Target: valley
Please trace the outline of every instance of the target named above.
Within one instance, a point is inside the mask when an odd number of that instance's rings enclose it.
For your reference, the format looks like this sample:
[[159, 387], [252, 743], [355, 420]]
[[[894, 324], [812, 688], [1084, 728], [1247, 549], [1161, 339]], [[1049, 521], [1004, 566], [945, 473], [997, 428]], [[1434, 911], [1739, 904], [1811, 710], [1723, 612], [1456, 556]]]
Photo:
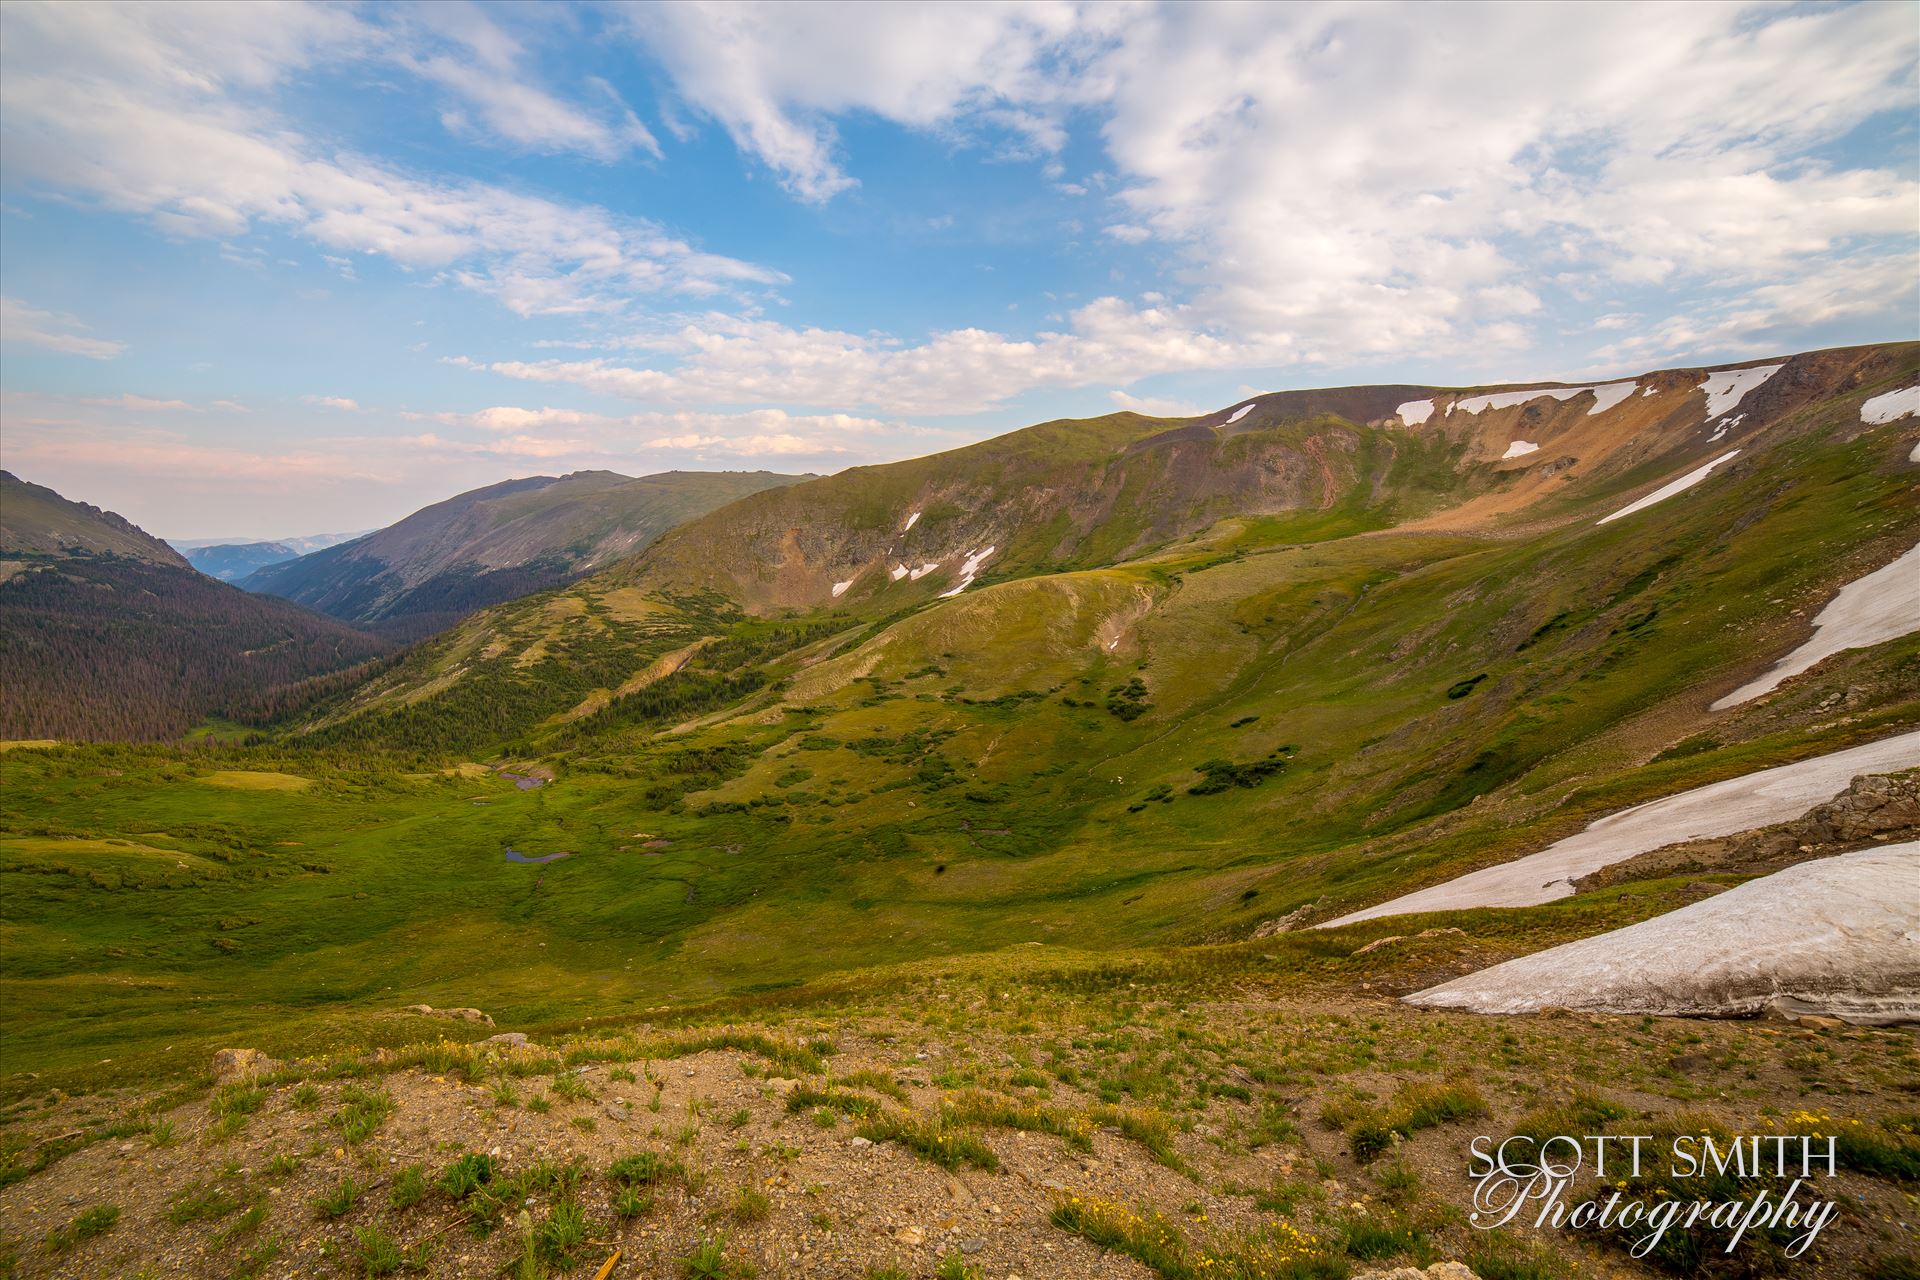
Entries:
[[[1093, 1166], [1016, 1160], [1005, 1145], [1094, 1132], [1103, 1220], [1056, 1198], [993, 1249], [1063, 1248], [1061, 1275], [1197, 1275], [1212, 1232], [1244, 1261], [1282, 1187], [1305, 1177], [1318, 1245], [1257, 1275], [1338, 1276], [1365, 1259], [1480, 1246], [1385, 1184], [1359, 1131], [1491, 1051], [1513, 1069], [1483, 1079], [1475, 1106], [1506, 1120], [1608, 1091], [1608, 1106], [1666, 1124], [1697, 1104], [1724, 1124], [1793, 1102], [1826, 1065], [1738, 1075], [1750, 1036], [1816, 1036], [1863, 1123], [1897, 1128], [1912, 1037], [1901, 1031], [1665, 1027], [1611, 1014], [1508, 1031], [1465, 1014], [1415, 1015], [1391, 998], [1513, 958], [1649, 920], [1747, 879], [1738, 864], [1695, 875], [1648, 872], [1535, 904], [1359, 919], [1376, 904], [1544, 849], [1612, 813], [1760, 771], [1858, 749], [1895, 774], [1920, 762], [1887, 750], [1920, 728], [1920, 631], [1885, 624], [1756, 695], [1710, 710], [1803, 644], [1836, 596], [1907, 558], [1920, 538], [1911, 417], [1872, 423], [1862, 403], [1920, 379], [1920, 345], [1902, 344], [1770, 360], [1711, 418], [1706, 370], [1643, 375], [1644, 393], [1391, 387], [1280, 394], [1183, 422], [1129, 415], [1041, 426], [938, 457], [763, 488], [689, 520], [584, 578], [481, 608], [372, 668], [279, 688], [249, 743], [13, 743], [0, 757], [0, 916], [13, 1169], [28, 1169], [51, 1125], [136, 1080], [180, 1090], [139, 1104], [145, 1122], [245, 1145], [247, 1170], [291, 1142], [329, 1179], [384, 1165], [330, 1142], [293, 1096], [387, 1078], [403, 1117], [501, 1135], [511, 1159], [611, 1161], [631, 1122], [664, 1144], [667, 1122], [582, 1104], [571, 1131], [519, 1111], [517, 1079], [586, 1069], [590, 1097], [641, 1095], [636, 1070], [685, 1118], [684, 1167], [776, 1191], [778, 1232], [748, 1213], [727, 1230], [766, 1269], [791, 1248], [825, 1249], [814, 1275], [876, 1275], [892, 1245], [803, 1225], [802, 1186], [847, 1176], [841, 1121], [881, 1149], [913, 1215], [939, 1220], [897, 1105], [937, 1132], [988, 1144], [959, 1201], [992, 1197], [1001, 1158], [1034, 1185], [1079, 1186]], [[274, 1058], [265, 1119], [201, 1131], [207, 1062], [237, 1044]], [[698, 1179], [662, 1193], [657, 1266], [723, 1217]], [[1189, 1184], [1202, 1207], [1163, 1266], [1129, 1240], [1122, 1202], [1172, 1213]], [[1393, 1167], [1445, 1181], [1440, 1133], [1404, 1125]], [[92, 1138], [11, 1193], [21, 1205], [109, 1156]], [[453, 1148], [398, 1128], [367, 1151], [436, 1167]], [[1320, 1036], [1339, 1044], [1309, 1070], [1353, 1077], [1345, 1103], [1285, 1064]], [[1505, 1273], [1558, 1275], [1565, 1245], [1515, 1239]], [[1859, 1222], [1813, 1274], [1836, 1275], [1882, 1251]], [[1647, 1038], [1646, 1071], [1614, 1081], [1606, 1044], [1623, 1034]], [[747, 1160], [692, 1116], [740, 1105]], [[185, 1235], [187, 1274], [214, 1274], [225, 1245]], [[1900, 1212], [1883, 1181], [1850, 1181], [1880, 1215]], [[481, 1010], [492, 1025], [402, 1013], [410, 1006]], [[759, 1065], [762, 1042], [837, 1045]], [[1360, 1223], [1414, 1233], [1372, 1255]], [[1733, 443], [1739, 457], [1649, 503]], [[510, 1029], [534, 1040], [528, 1049], [475, 1046]], [[459, 1265], [511, 1266], [490, 1243]]]

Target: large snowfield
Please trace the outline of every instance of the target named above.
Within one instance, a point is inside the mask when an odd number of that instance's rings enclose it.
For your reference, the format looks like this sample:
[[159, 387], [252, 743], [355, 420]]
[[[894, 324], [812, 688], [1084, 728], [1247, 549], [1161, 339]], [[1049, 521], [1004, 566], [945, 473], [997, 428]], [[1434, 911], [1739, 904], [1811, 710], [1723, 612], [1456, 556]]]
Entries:
[[1554, 1007], [1630, 1014], [1736, 1016], [1774, 1009], [1796, 1015], [1815, 1012], [1864, 1023], [1920, 1022], [1920, 842], [1855, 851], [1790, 867], [1650, 920], [1493, 966], [1405, 997], [1414, 1005], [1497, 1014], [1526, 1013]]

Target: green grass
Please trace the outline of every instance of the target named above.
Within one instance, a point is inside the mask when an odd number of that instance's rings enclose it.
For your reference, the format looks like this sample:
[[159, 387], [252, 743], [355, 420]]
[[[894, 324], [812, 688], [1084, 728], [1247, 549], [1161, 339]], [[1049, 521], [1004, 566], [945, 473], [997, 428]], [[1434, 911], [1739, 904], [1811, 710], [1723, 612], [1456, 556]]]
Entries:
[[116, 1226], [121, 1215], [119, 1207], [112, 1205], [99, 1205], [80, 1212], [65, 1226], [50, 1233], [46, 1242], [48, 1250], [55, 1253], [68, 1253], [87, 1241], [107, 1233]]
[[350, 1212], [364, 1195], [367, 1188], [351, 1177], [346, 1177], [315, 1200], [315, 1208], [323, 1218], [336, 1219]]
[[169, 1196], [165, 1217], [168, 1222], [177, 1227], [204, 1221], [218, 1220], [241, 1208], [248, 1200], [221, 1180], [194, 1180]]

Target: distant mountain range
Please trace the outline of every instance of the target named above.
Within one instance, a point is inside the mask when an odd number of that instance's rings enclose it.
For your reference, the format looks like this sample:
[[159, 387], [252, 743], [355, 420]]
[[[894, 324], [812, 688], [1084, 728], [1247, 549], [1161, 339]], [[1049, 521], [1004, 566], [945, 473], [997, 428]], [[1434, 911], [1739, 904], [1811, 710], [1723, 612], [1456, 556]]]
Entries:
[[237, 581], [265, 566], [291, 560], [365, 535], [369, 530], [345, 534], [326, 534], [271, 540], [234, 539], [168, 540], [169, 545], [183, 553], [191, 564], [202, 572], [225, 581]]
[[237, 580], [245, 590], [276, 595], [396, 638], [413, 639], [439, 630], [475, 609], [570, 581], [642, 548], [670, 528], [748, 495], [810, 478], [762, 472], [670, 472], [636, 479], [605, 470], [511, 480], [465, 493], [427, 507], [385, 529], [296, 558], [268, 562]]
[[50, 489], [0, 471], [0, 672], [0, 739], [148, 739], [178, 738], [210, 716], [251, 716], [268, 690], [351, 667], [387, 652], [387, 642], [287, 602], [249, 595], [195, 571], [177, 551], [117, 514], [64, 498]]

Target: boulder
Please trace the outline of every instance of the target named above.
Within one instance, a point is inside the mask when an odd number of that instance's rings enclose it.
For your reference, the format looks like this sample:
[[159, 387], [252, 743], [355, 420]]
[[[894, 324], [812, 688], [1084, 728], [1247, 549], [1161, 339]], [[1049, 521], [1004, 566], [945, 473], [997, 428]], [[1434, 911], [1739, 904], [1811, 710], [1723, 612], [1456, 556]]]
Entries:
[[483, 1045], [493, 1045], [511, 1048], [523, 1048], [528, 1046], [529, 1042], [527, 1035], [523, 1033], [514, 1032], [494, 1035], [479, 1042]]
[[1412, 1266], [1397, 1267], [1389, 1270], [1377, 1270], [1360, 1273], [1354, 1276], [1352, 1280], [1479, 1280], [1475, 1272], [1462, 1263], [1455, 1261], [1447, 1261], [1433, 1264], [1425, 1269]]
[[269, 1074], [278, 1069], [280, 1064], [260, 1051], [248, 1048], [223, 1048], [214, 1053], [212, 1066], [215, 1083], [221, 1085], [242, 1081]]

